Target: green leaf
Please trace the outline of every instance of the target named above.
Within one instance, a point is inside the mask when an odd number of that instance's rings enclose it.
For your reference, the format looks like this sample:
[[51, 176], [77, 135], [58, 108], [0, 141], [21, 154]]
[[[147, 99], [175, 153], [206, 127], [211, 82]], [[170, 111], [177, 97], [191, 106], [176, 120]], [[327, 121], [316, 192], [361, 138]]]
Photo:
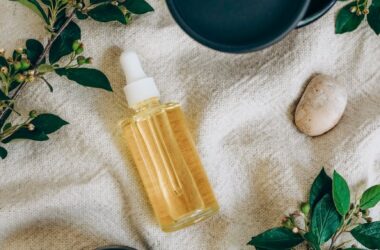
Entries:
[[52, 6], [52, 1], [56, 1], [54, 0], [41, 0], [41, 2], [45, 4], [47, 6]]
[[367, 21], [369, 25], [376, 34], [379, 35], [380, 33], [380, 1], [373, 1], [369, 9], [369, 13], [367, 16]]
[[88, 18], [88, 15], [81, 12], [82, 11], [76, 10], [75, 13], [77, 18], [81, 20], [84, 20]]
[[49, 56], [49, 60], [51, 64], [54, 64], [64, 56], [69, 54], [73, 52], [72, 47], [72, 45], [75, 40], [79, 40], [81, 37], [81, 31], [79, 27], [76, 23], [72, 22], [71, 21], [58, 38], [54, 41], [50, 50]]
[[101, 22], [117, 21], [123, 24], [127, 24], [126, 18], [125, 17], [121, 10], [116, 6], [112, 4], [102, 4], [104, 5], [100, 5], [93, 9], [88, 12], [88, 15], [95, 20]]
[[41, 17], [43, 18], [46, 23], [49, 23], [49, 20], [45, 12], [41, 6], [38, 2], [39, 1], [33, 0], [14, 0], [16, 1], [28, 8], [30, 9]]
[[1, 88], [0, 91], [0, 101], [3, 101], [10, 100], [10, 98], [2, 92]]
[[274, 228], [252, 238], [248, 245], [252, 245], [257, 248], [266, 249], [289, 249], [296, 246], [304, 241], [300, 234], [295, 234], [290, 230], [286, 228]]
[[359, 15], [359, 17], [356, 13], [352, 13], [350, 9], [355, 6], [356, 6], [356, 1], [353, 2], [345, 6], [339, 11], [336, 19], [335, 28], [335, 32], [336, 34], [340, 34], [353, 31], [354, 30], [358, 27], [363, 20], [364, 19], [364, 15]]
[[313, 183], [310, 192], [309, 202], [312, 209], [314, 208], [317, 203], [324, 195], [333, 193], [332, 192], [332, 181], [330, 177], [328, 176], [323, 168]]
[[26, 47], [27, 51], [26, 52], [29, 59], [34, 66], [35, 64], [42, 53], [43, 53], [44, 49], [43, 45], [38, 41], [34, 39], [28, 39], [26, 42]]
[[307, 241], [313, 250], [321, 250], [321, 249], [318, 243], [318, 237], [311, 232], [307, 232], [304, 236], [304, 237]]
[[63, 126], [68, 124], [70, 124], [59, 117], [53, 114], [44, 113], [46, 114], [41, 114], [36, 117], [31, 123], [37, 128], [42, 130], [45, 134], [50, 134], [56, 131], [62, 127]]
[[107, 77], [100, 71], [95, 69], [87, 68], [71, 68], [67, 69], [63, 68], [60, 68], [55, 70], [56, 73], [61, 76], [65, 76], [69, 79], [76, 82], [81, 85], [89, 87], [99, 88], [104, 89], [108, 91], [112, 91], [112, 89], [109, 81]]
[[349, 187], [346, 181], [345, 180], [338, 172], [334, 171], [333, 178], [333, 198], [335, 206], [337, 210], [342, 216], [346, 215], [350, 208], [350, 192]]
[[364, 210], [367, 209], [371, 208], [377, 205], [380, 201], [380, 185], [376, 185], [376, 186], [371, 187], [364, 192], [360, 201], [360, 208]]
[[346, 248], [342, 250], [366, 250], [368, 249], [358, 248], [352, 247], [350, 248]]
[[1, 141], [4, 143], [8, 143], [13, 140], [18, 139], [27, 139], [37, 141], [45, 141], [49, 139], [47, 135], [41, 130], [37, 128], [36, 128], [32, 131], [30, 131], [26, 128], [23, 127], [19, 129], [9, 137]]
[[144, 0], [126, 0], [122, 5], [126, 7], [129, 11], [135, 14], [142, 14], [153, 11], [155, 10]]
[[90, 0], [90, 3], [94, 5], [97, 4], [102, 3], [109, 2], [109, 0]]
[[6, 66], [7, 67], [8, 67], [8, 63], [6, 59], [2, 56], [0, 56], [0, 67]]
[[379, 7], [380, 7], [380, 0], [372, 0], [372, 6]]
[[337, 212], [330, 194], [326, 194], [317, 204], [313, 213], [311, 220], [311, 232], [317, 237], [319, 246], [329, 240], [340, 226], [341, 224], [342, 218], [338, 212]]
[[0, 157], [1, 159], [5, 159], [7, 157], [8, 153], [6, 149], [0, 146]]
[[372, 223], [361, 224], [352, 230], [351, 229], [351, 233], [354, 238], [364, 246], [370, 249], [380, 249], [380, 222], [374, 222]]

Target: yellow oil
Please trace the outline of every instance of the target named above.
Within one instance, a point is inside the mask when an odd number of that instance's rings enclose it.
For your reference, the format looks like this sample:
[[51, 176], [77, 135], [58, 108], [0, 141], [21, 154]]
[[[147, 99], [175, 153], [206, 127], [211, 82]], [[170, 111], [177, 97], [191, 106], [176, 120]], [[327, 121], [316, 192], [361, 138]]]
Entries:
[[219, 207], [201, 162], [185, 120], [184, 115], [179, 104], [173, 103], [161, 104], [156, 97], [132, 107], [137, 111], [134, 116], [123, 122], [123, 131], [149, 199], [157, 219], [163, 231], [174, 231], [190, 225], [209, 217], [218, 211]]

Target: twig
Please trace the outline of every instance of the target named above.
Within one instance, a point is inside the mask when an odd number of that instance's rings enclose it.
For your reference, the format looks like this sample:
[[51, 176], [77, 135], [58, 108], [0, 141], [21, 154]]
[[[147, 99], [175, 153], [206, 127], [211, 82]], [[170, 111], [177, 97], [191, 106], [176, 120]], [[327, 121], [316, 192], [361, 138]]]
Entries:
[[42, 76], [39, 78], [44, 81], [44, 82], [48, 87], [51, 93], [52, 91], [53, 93], [53, 88], [49, 82]]
[[[51, 39], [48, 42], [43, 52], [39, 57], [34, 66], [35, 67], [39, 65], [47, 55], [49, 52], [53, 43], [61, 34], [64, 30], [74, 18], [75, 10], [73, 10], [68, 16], [66, 21], [65, 22], [60, 28], [55, 35], [53, 35]], [[10, 96], [11, 99], [16, 99], [19, 94], [26, 84], [26, 82], [23, 82], [18, 86]], [[8, 106], [4, 111], [1, 112], [0, 119], [0, 124], [2, 124], [2, 120], [3, 120], [7, 113], [11, 112], [11, 111]]]
[[356, 211], [357, 209], [357, 207], [354, 207], [347, 217], [348, 218], [345, 218], [343, 223], [341, 227], [333, 236], [331, 240], [331, 244], [330, 245], [329, 250], [333, 250], [334, 248], [334, 244], [335, 244], [337, 239], [344, 233], [346, 232], [346, 228], [350, 223], [350, 219], [351, 221], [352, 217]]
[[68, 17], [68, 18], [58, 31], [55, 36], [53, 36], [51, 40], [49, 42], [45, 48], [43, 52], [38, 59], [36, 63], [36, 65], [39, 65], [42, 61], [47, 55], [50, 50], [51, 47], [55, 40], [60, 36], [63, 31], [69, 24], [73, 19], [74, 17], [75, 11], [76, 10], [72, 11]]

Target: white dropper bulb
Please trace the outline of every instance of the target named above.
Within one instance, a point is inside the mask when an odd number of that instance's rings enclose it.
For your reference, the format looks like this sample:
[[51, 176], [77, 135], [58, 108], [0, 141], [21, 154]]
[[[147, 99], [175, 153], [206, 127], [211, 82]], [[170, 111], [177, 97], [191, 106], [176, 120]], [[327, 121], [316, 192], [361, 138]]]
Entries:
[[127, 51], [122, 53], [121, 58], [121, 63], [123, 70], [126, 75], [127, 83], [131, 83], [133, 82], [147, 77], [145, 73], [142, 68], [141, 63], [136, 53], [131, 51]]
[[147, 76], [142, 68], [140, 61], [136, 53], [132, 51], [127, 51], [122, 53], [120, 60], [123, 70], [126, 76], [127, 84], [124, 89], [129, 106], [133, 106], [148, 99], [160, 96], [159, 92], [156, 86], [153, 78]]

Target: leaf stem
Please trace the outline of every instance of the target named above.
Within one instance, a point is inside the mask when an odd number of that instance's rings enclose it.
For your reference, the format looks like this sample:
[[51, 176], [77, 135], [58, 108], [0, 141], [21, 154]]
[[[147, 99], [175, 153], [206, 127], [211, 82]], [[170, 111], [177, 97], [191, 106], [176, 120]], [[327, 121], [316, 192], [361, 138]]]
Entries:
[[335, 248], [334, 246], [337, 240], [342, 234], [347, 232], [347, 226], [349, 226], [351, 222], [352, 218], [357, 211], [358, 207], [357, 204], [350, 212], [346, 217], [343, 222], [341, 227], [340, 228], [333, 236], [331, 240], [331, 244], [330, 245], [329, 250], [334, 250]]

